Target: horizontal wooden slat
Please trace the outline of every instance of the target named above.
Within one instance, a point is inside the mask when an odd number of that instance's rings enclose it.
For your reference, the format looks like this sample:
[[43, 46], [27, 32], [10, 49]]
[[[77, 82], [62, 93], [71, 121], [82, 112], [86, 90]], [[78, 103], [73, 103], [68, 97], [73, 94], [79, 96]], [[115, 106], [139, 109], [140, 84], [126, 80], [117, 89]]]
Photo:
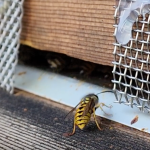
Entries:
[[21, 43], [31, 46], [38, 49], [43, 50], [53, 51], [66, 54], [70, 56], [100, 64], [108, 65], [112, 65], [113, 57], [113, 47], [112, 43], [115, 41], [113, 36], [114, 30], [113, 26], [114, 22], [113, 16], [114, 14], [114, 10], [113, 6], [115, 5], [115, 1], [101, 0], [81, 0], [83, 1], [75, 0], [44, 0], [40, 1], [30, 0], [26, 0], [24, 3], [24, 7], [23, 28], [21, 36]]
[[[60, 41], [67, 39], [69, 40], [70, 39], [77, 40], [81, 41], [80, 40], [84, 42], [84, 41], [86, 42], [92, 42], [88, 44], [90, 44], [94, 43], [97, 44], [99, 43], [100, 44], [104, 42], [105, 38], [104, 37], [102, 37], [107, 35], [103, 34], [103, 36], [99, 35], [95, 34], [86, 34], [82, 32], [81, 32], [77, 34], [75, 33], [77, 32], [69, 32], [61, 30], [47, 30], [49, 31], [48, 33], [45, 31], [41, 29], [42, 33], [40, 37], [38, 38], [42, 38], [42, 35], [44, 39], [46, 37], [43, 35], [47, 34], [45, 35], [49, 36], [49, 39], [53, 38], [53, 36], [60, 37]], [[33, 32], [34, 34], [35, 35], [39, 35], [36, 32], [38, 31], [35, 29], [33, 29], [31, 34], [28, 35], [32, 35]], [[30, 31], [30, 29], [25, 27], [26, 32], [27, 31]], [[108, 38], [111, 38], [111, 36], [108, 36]], [[85, 38], [87, 38], [86, 41], [85, 40]], [[38, 32], [40, 30], [39, 28]], [[91, 40], [95, 39], [94, 40], [94, 41]], [[77, 42], [76, 40], [75, 42]]]

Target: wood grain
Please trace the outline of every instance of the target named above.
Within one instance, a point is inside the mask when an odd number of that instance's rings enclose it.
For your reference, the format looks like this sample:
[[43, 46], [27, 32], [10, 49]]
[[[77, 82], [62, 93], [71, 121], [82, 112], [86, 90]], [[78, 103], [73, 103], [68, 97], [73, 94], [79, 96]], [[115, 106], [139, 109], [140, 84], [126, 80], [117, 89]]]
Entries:
[[108, 65], [112, 65], [113, 57], [113, 46], [114, 38], [113, 36], [114, 30], [113, 26], [114, 22], [114, 17], [113, 19], [115, 1], [101, 0], [81, 0], [83, 1], [75, 0], [44, 0], [40, 1], [30, 0], [26, 0], [24, 3], [24, 7], [23, 28], [21, 36], [21, 43], [41, 50], [54, 51], [54, 52], [63, 53], [73, 57], [81, 59], [99, 64]]

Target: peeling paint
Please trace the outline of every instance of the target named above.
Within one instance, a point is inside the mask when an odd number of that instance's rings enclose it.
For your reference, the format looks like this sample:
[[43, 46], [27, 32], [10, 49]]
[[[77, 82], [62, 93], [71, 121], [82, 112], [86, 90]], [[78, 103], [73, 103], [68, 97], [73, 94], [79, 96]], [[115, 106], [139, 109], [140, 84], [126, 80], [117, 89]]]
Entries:
[[141, 131], [146, 132], [148, 132], [148, 128], [142, 128]]
[[94, 87], [90, 86], [89, 85], [89, 89], [92, 89]]
[[78, 90], [78, 88], [82, 86], [84, 82], [85, 81], [80, 81], [77, 83], [77, 87], [76, 90]]
[[59, 102], [63, 101], [61, 100], [61, 99], [57, 101]]
[[44, 73], [40, 73], [42, 74], [38, 77], [38, 80], [41, 80], [43, 75], [44, 75]]
[[18, 73], [18, 75], [23, 75], [27, 73], [25, 72], [22, 72]]
[[57, 75], [54, 75], [50, 76], [50, 78], [51, 80], [55, 78], [56, 76]]

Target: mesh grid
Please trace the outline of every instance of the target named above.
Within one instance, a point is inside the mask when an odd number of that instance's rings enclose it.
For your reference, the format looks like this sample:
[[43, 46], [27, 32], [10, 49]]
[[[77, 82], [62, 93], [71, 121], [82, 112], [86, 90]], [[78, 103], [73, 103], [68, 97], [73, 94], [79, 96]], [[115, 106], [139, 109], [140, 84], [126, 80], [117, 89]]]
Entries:
[[[134, 24], [132, 28], [132, 38], [127, 45], [122, 45], [117, 42], [116, 38], [115, 37], [114, 49], [114, 53], [113, 51], [114, 57], [113, 79], [114, 87], [113, 89], [115, 92], [117, 100], [116, 102], [123, 103], [132, 107], [135, 106], [139, 108], [139, 109], [143, 111], [145, 110], [149, 112], [150, 110], [149, 103], [150, 105], [150, 66], [149, 68], [150, 62], [150, 45], [149, 41], [150, 37], [150, 15], [146, 14], [146, 18], [144, 21], [144, 16], [139, 16]], [[117, 27], [119, 20], [119, 14], [120, 16], [119, 8], [120, 10], [119, 6], [120, 5], [116, 5], [115, 10], [115, 16], [114, 14], [115, 23], [114, 28], [115, 26], [115, 31], [114, 36], [116, 35]], [[122, 97], [125, 97], [125, 100], [122, 100]]]
[[13, 93], [14, 74], [14, 71], [18, 58], [17, 59], [19, 44], [19, 40], [21, 29], [21, 25], [22, 13], [23, 11], [22, 10], [23, 0], [0, 0], [0, 87], [1, 87], [7, 90], [8, 92]]

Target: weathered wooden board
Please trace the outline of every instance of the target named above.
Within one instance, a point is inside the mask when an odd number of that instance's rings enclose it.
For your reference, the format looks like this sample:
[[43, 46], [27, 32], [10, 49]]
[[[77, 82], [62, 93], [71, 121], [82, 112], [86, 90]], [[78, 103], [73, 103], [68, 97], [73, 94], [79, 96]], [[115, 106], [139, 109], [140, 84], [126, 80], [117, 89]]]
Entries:
[[21, 43], [41, 50], [45, 50], [57, 52], [66, 54], [73, 57], [100, 64], [108, 65], [112, 65], [111, 63], [113, 60], [113, 47], [112, 43], [115, 41], [113, 36], [114, 30], [113, 26], [114, 22], [114, 10], [113, 6], [115, 5], [115, 0], [110, 1], [108, 0], [81, 0], [83, 1], [75, 0], [44, 0], [40, 1], [34, 0], [25, 0], [24, 5], [23, 29], [21, 36]]

